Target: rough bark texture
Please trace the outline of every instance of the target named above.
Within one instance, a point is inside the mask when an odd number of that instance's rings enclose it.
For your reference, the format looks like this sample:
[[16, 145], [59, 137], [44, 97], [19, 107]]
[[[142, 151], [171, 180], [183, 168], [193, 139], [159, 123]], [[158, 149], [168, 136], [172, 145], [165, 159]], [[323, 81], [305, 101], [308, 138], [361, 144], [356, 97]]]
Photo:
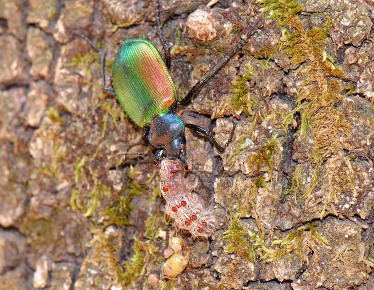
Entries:
[[[173, 44], [172, 75], [180, 97], [184, 96], [192, 85], [235, 46], [247, 27], [261, 14], [265, 23], [232, 60], [201, 92], [191, 105], [178, 111], [185, 120], [212, 129], [220, 142], [225, 143], [234, 129], [234, 135], [224, 154], [218, 154], [206, 140], [187, 132], [187, 154], [191, 169], [187, 176], [189, 190], [196, 192], [212, 208], [218, 228], [209, 239], [193, 239], [188, 232], [176, 231], [172, 221], [163, 214], [164, 202], [160, 193], [158, 172], [141, 132], [125, 115], [114, 97], [104, 95], [101, 86], [99, 56], [86, 41], [72, 32], [76, 30], [86, 35], [108, 53], [107, 62], [109, 67], [122, 39], [145, 38], [162, 48], [155, 25], [155, 10], [153, 1], [83, 0], [0, 0], [0, 289], [340, 289], [374, 289], [373, 261], [374, 219], [373, 165], [374, 145], [374, 48], [373, 37], [374, 6], [371, 0], [304, 0], [220, 1], [206, 8], [207, 1], [185, 1], [161, 0], [163, 29], [166, 39]], [[146, 152], [145, 156], [115, 156], [124, 152]]]

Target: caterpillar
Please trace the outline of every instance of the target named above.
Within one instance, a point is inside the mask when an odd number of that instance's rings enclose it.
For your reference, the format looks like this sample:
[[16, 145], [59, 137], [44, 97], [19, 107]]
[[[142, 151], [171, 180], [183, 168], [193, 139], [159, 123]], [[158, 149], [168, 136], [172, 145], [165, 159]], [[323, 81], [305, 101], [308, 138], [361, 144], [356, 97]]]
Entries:
[[187, 190], [186, 180], [183, 176], [183, 171], [184, 165], [180, 159], [164, 158], [160, 164], [160, 188], [163, 196], [166, 201], [166, 205], [165, 212], [174, 219], [177, 228], [187, 230], [191, 233], [193, 237], [202, 237], [206, 238], [210, 236], [215, 229], [215, 219], [213, 209], [204, 205], [202, 200], [198, 195]]

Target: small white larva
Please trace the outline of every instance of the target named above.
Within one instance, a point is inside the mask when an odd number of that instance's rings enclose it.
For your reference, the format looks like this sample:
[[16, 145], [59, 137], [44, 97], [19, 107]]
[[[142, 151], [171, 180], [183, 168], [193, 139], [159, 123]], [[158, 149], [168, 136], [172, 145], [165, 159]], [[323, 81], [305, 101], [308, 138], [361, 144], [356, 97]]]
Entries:
[[162, 194], [166, 201], [166, 207], [165, 212], [173, 218], [178, 228], [187, 230], [195, 237], [201, 236], [206, 238], [210, 236], [215, 229], [215, 218], [212, 209], [204, 206], [202, 199], [198, 195], [191, 192], [187, 189], [185, 178], [183, 176], [183, 163], [178, 159], [165, 158], [161, 161], [160, 168], [160, 187]]

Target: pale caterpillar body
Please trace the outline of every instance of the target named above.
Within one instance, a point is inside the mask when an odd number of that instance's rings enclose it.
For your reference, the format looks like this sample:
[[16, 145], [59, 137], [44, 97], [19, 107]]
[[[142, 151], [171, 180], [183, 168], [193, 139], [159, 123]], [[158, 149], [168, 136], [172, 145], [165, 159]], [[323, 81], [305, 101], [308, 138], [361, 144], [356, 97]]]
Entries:
[[178, 228], [187, 230], [195, 237], [201, 236], [206, 238], [210, 236], [215, 229], [215, 217], [211, 208], [205, 206], [202, 200], [197, 194], [190, 192], [187, 188], [187, 182], [183, 175], [183, 171], [184, 165], [181, 160], [177, 159], [166, 158], [161, 161], [160, 168], [160, 188], [163, 196], [166, 201], [166, 207], [165, 212], [173, 218]]

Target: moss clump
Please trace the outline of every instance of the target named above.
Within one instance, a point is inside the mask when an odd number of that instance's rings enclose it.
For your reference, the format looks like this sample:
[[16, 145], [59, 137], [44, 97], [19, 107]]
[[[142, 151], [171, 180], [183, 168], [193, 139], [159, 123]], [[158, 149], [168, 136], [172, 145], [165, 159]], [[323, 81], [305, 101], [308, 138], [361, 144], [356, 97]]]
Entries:
[[[87, 160], [87, 156], [82, 156], [74, 165], [75, 169], [74, 180], [76, 185], [81, 184], [87, 184], [87, 177], [85, 174], [85, 168]], [[82, 210], [84, 207], [84, 203], [80, 194], [81, 191], [76, 188], [74, 190], [73, 188], [70, 198], [70, 205], [73, 210]]]
[[288, 1], [284, 0], [260, 0], [263, 5], [262, 10], [279, 23], [282, 30], [282, 42], [281, 51], [289, 57], [294, 69], [300, 67], [298, 73], [303, 80], [298, 89], [296, 102], [297, 104], [293, 112], [285, 117], [284, 122], [286, 126], [291, 125], [293, 113], [300, 112], [301, 120], [299, 135], [303, 135], [311, 129], [315, 144], [314, 152], [312, 157], [315, 162], [321, 162], [325, 160], [327, 156], [342, 149], [345, 145], [338, 141], [332, 141], [338, 139], [337, 134], [343, 135], [348, 139], [350, 135], [349, 126], [344, 116], [339, 110], [334, 108], [334, 105], [343, 98], [342, 92], [341, 79], [344, 76], [342, 70], [335, 65], [332, 57], [325, 51], [326, 41], [331, 21], [327, 20], [324, 26], [306, 29], [298, 14], [302, 9], [302, 6], [295, 0]]
[[234, 94], [234, 96], [231, 100], [231, 106], [237, 111], [242, 111], [246, 115], [254, 115], [253, 107], [257, 105], [258, 102], [254, 98], [249, 92], [249, 89], [247, 84], [253, 74], [253, 70], [249, 63], [247, 65], [247, 71], [241, 76], [239, 76], [236, 80], [232, 82], [232, 86], [230, 92]]
[[75, 67], [82, 70], [84, 75], [90, 75], [91, 71], [91, 65], [99, 65], [98, 59], [99, 55], [99, 53], [93, 50], [91, 50], [91, 51], [83, 55], [77, 55], [79, 56], [73, 58], [71, 62], [69, 63], [64, 64], [66, 68], [67, 67]]
[[57, 123], [63, 126], [66, 124], [66, 120], [61, 117], [58, 110], [57, 109], [53, 107], [49, 107], [45, 112], [44, 114], [49, 117], [49, 118], [52, 122]]
[[293, 17], [295, 17], [298, 13], [302, 11], [302, 7], [297, 1], [293, 0], [260, 0], [259, 2], [263, 3], [263, 7], [261, 11], [267, 14], [273, 19], [277, 20], [280, 24], [281, 25], [287, 25]]
[[273, 135], [271, 139], [269, 139], [269, 140], [264, 147], [260, 148], [261, 155], [260, 156], [260, 161], [264, 162], [266, 164], [270, 171], [273, 169], [273, 158], [274, 154], [278, 151], [277, 140], [278, 135]]
[[[253, 142], [251, 140], [251, 135], [249, 134], [243, 134], [239, 136], [238, 145], [230, 154], [228, 157], [229, 160], [238, 154], [247, 152], [250, 147], [253, 146]], [[250, 128], [247, 130], [251, 132], [255, 124], [255, 122], [252, 122]]]
[[127, 197], [121, 196], [116, 197], [104, 211], [103, 209], [102, 215], [108, 218], [107, 224], [113, 224], [122, 227], [126, 227], [130, 225], [130, 223], [128, 220], [129, 212], [131, 212], [131, 208], [129, 204], [128, 203], [129, 198]]
[[63, 160], [66, 156], [67, 149], [65, 145], [62, 145], [62, 142], [57, 141], [54, 144], [51, 154], [51, 159], [49, 163], [45, 162], [45, 163], [41, 168], [41, 172], [51, 177], [58, 179], [60, 174], [61, 166], [61, 160]]
[[300, 165], [298, 165], [295, 169], [293, 173], [293, 175], [291, 179], [291, 184], [292, 182], [290, 189], [284, 194], [287, 195], [293, 193], [295, 194], [295, 203], [297, 202], [296, 198], [297, 196], [297, 192], [298, 194], [301, 187], [301, 180], [302, 166]]
[[124, 271], [121, 275], [121, 283], [124, 289], [128, 289], [128, 286], [133, 285], [140, 281], [139, 277], [144, 276], [146, 277], [149, 273], [148, 271], [156, 265], [161, 265], [164, 258], [159, 254], [159, 249], [149, 242], [143, 242], [137, 239], [134, 239], [133, 253], [132, 257], [123, 264]]
[[266, 171], [270, 172], [273, 170], [274, 166], [274, 156], [279, 150], [277, 142], [278, 142], [278, 137], [277, 135], [273, 135], [267, 142], [264, 146], [259, 149], [259, 152], [254, 152], [254, 154], [249, 154], [247, 158], [246, 163], [251, 165], [251, 166], [255, 168], [255, 172], [258, 174], [262, 171]]
[[[297, 78], [303, 80], [297, 86], [296, 105], [292, 112], [284, 117], [284, 128], [287, 129], [294, 121], [295, 114], [300, 114], [300, 125], [295, 136], [300, 143], [306, 140], [314, 147], [309, 152], [309, 160], [313, 162], [314, 171], [308, 188], [302, 191], [302, 197], [306, 199], [306, 204], [313, 204], [307, 211], [314, 211], [313, 208], [318, 209], [320, 218], [329, 213], [337, 214], [335, 206], [343, 192], [336, 189], [326, 188], [326, 184], [319, 184], [319, 180], [323, 175], [325, 163], [329, 158], [342, 155], [344, 150], [350, 150], [350, 141], [352, 134], [351, 125], [347, 117], [339, 108], [339, 102], [344, 98], [342, 80], [344, 76], [342, 70], [335, 64], [333, 59], [326, 51], [328, 37], [331, 20], [327, 19], [323, 25], [307, 29], [299, 15], [303, 7], [296, 0], [259, 0], [263, 5], [262, 11], [268, 14], [270, 18], [278, 22], [282, 31], [281, 44], [278, 51], [290, 59], [290, 67], [295, 73]], [[292, 188], [286, 193], [297, 192], [300, 188], [299, 178], [301, 172], [295, 171], [292, 180]], [[317, 185], [321, 186], [321, 191], [316, 192]], [[323, 206], [317, 206], [322, 200]], [[350, 183], [349, 179], [344, 183]]]
[[312, 118], [312, 135], [315, 142], [313, 157], [314, 163], [321, 163], [329, 157], [337, 154], [344, 149], [348, 149], [349, 145], [348, 143], [352, 133], [350, 123], [348, 122], [344, 113], [335, 108], [329, 107], [330, 108], [324, 107], [319, 110]]
[[93, 261], [98, 264], [102, 265], [101, 267], [105, 268], [105, 271], [112, 280], [117, 281], [121, 279], [124, 272], [119, 262], [119, 258], [118, 242], [119, 242], [118, 238], [111, 237], [101, 232], [93, 241], [94, 244], [92, 245], [94, 248], [92, 256]]
[[146, 230], [145, 231], [144, 236], [151, 240], [157, 237], [159, 232], [160, 228], [166, 226], [165, 218], [165, 214], [158, 210], [157, 211], [149, 215], [145, 221], [145, 226]]
[[234, 217], [230, 225], [229, 230], [225, 232], [225, 241], [230, 244], [224, 249], [229, 253], [235, 253], [240, 257], [252, 262], [256, 261], [256, 257], [267, 263], [271, 263], [280, 259], [284, 256], [293, 252], [300, 257], [302, 261], [308, 261], [307, 253], [309, 252], [309, 248], [313, 248], [316, 244], [323, 245], [321, 244], [328, 245], [329, 243], [326, 238], [325, 238], [317, 232], [317, 225], [313, 224], [302, 226], [293, 231], [284, 237], [272, 241], [271, 245], [267, 246], [263, 236], [258, 235], [250, 230], [245, 230], [238, 217]]
[[321, 235], [317, 232], [317, 227], [315, 223], [310, 225], [302, 226], [293, 231], [289, 234], [282, 238], [272, 241], [272, 247], [266, 248], [262, 242], [261, 242], [257, 248], [259, 254], [262, 260], [266, 262], [273, 262], [292, 252], [294, 252], [299, 256], [302, 261], [308, 261], [307, 253], [309, 252], [309, 248], [314, 248], [315, 242], [320, 245], [328, 245], [329, 243], [326, 238]]
[[100, 183], [96, 183], [92, 191], [88, 193], [88, 197], [89, 199], [86, 205], [86, 209], [84, 215], [86, 217], [91, 216], [101, 205], [101, 201], [104, 196], [105, 196], [109, 197], [111, 192], [109, 187], [105, 185]]
[[165, 282], [163, 282], [163, 283], [159, 288], [159, 290], [175, 290], [180, 289], [177, 284], [177, 280], [173, 280], [171, 279]]
[[145, 249], [144, 244], [137, 239], [135, 239], [133, 249], [134, 252], [131, 258], [122, 265], [125, 269], [125, 270], [121, 275], [121, 281], [124, 286], [127, 286], [133, 284], [138, 278], [141, 273], [143, 268], [145, 264], [145, 256], [146, 252]]
[[243, 258], [249, 261], [254, 262], [256, 261], [256, 254], [255, 250], [253, 246], [250, 242], [250, 238], [248, 234], [248, 230], [247, 230], [242, 226], [238, 215], [232, 219], [230, 223], [229, 228], [224, 234], [224, 240], [229, 244], [224, 249], [230, 254], [234, 253]]
[[[87, 217], [97, 213], [101, 216], [105, 217], [106, 225], [114, 224], [120, 226], [129, 226], [128, 218], [131, 212], [132, 208], [131, 202], [134, 197], [143, 193], [145, 189], [142, 186], [134, 184], [127, 184], [123, 194], [119, 194], [113, 193], [110, 187], [104, 184], [93, 175], [89, 177], [86, 174], [86, 170], [91, 171], [90, 166], [87, 162], [88, 158], [84, 156], [77, 161], [75, 165], [75, 182], [77, 188], [73, 189], [70, 199], [70, 205], [73, 210], [77, 210], [84, 212], [84, 216]], [[89, 190], [90, 182], [94, 182], [93, 189], [86, 193]]]
[[108, 218], [108, 224], [115, 224], [121, 226], [126, 226], [130, 225], [128, 219], [133, 208], [131, 202], [134, 197], [143, 193], [145, 189], [143, 187], [133, 184], [129, 184], [127, 189], [123, 195], [112, 195], [110, 199], [111, 199], [110, 205], [104, 210], [103, 209], [102, 215]]
[[121, 124], [123, 124], [125, 118], [125, 114], [122, 108], [117, 103], [114, 99], [106, 99], [99, 103], [98, 108], [99, 108], [104, 111], [104, 114], [102, 118], [103, 129], [102, 130], [102, 136], [100, 137], [104, 138], [106, 133], [107, 125], [110, 116], [113, 121], [114, 121], [114, 125], [118, 128], [120, 129]]

